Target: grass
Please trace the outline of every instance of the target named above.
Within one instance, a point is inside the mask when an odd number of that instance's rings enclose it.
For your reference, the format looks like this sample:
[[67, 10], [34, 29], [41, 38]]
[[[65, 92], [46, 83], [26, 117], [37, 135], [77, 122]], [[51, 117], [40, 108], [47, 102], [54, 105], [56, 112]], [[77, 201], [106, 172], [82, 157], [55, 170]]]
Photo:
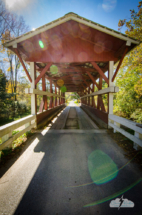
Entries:
[[[122, 148], [123, 148], [125, 152], [124, 155], [125, 156], [130, 159], [131, 159], [135, 162], [139, 164], [140, 164], [141, 169], [142, 167], [142, 150], [140, 150], [136, 151], [133, 147], [133, 142], [120, 133], [119, 132], [113, 133], [113, 130], [112, 129], [108, 129], [107, 132], [112, 139], [115, 140], [118, 145]], [[130, 131], [129, 131], [130, 133], [132, 132]]]
[[[12, 147], [13, 148], [8, 148], [4, 149], [1, 151], [0, 152], [0, 161], [3, 165], [7, 160], [9, 158], [10, 158], [18, 152], [22, 150], [22, 147], [25, 145], [23, 145], [29, 137], [33, 135], [33, 134], [35, 134], [30, 131], [29, 131], [25, 133], [18, 138], [14, 141], [13, 140]], [[14, 131], [13, 130], [12, 135], [14, 135], [20, 131]]]

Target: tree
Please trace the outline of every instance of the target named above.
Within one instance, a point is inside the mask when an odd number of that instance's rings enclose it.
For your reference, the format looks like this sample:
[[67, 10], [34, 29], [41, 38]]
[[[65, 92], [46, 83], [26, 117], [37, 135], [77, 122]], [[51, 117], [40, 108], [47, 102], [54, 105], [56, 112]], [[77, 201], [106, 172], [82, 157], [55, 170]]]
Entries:
[[[13, 29], [15, 28], [15, 17], [16, 15], [9, 12], [5, 7], [5, 5], [3, 1], [1, 0], [0, 1], [0, 38], [1, 40], [4, 33], [5, 35], [5, 32], [13, 31], [13, 33], [15, 33]], [[7, 33], [7, 36], [9, 36], [9, 33]], [[7, 37], [6, 39], [8, 40], [9, 38]]]
[[4, 72], [3, 74], [2, 70], [0, 70], [0, 119], [4, 118], [8, 118], [10, 113], [11, 113], [10, 108], [12, 107], [13, 103], [12, 98], [13, 94], [7, 93], [6, 86], [7, 82], [8, 82], [6, 78]]
[[[8, 70], [10, 73], [10, 77], [12, 90], [12, 94], [14, 91], [15, 95], [15, 102], [17, 99], [16, 100], [17, 85], [17, 81], [19, 69], [21, 65], [21, 64], [18, 57], [11, 51], [7, 49], [4, 49], [5, 53], [7, 54], [7, 58], [4, 58], [4, 61], [9, 62], [9, 66]], [[10, 39], [12, 39], [15, 37], [21, 36], [20, 35], [25, 33], [29, 30], [29, 26], [26, 25], [24, 20], [23, 17], [19, 17], [15, 16], [15, 22], [13, 26], [13, 31], [9, 30], [11, 37], [10, 35]], [[2, 35], [2, 42], [4, 43], [6, 40], [6, 34]]]
[[[142, 41], [142, 1], [140, 1], [138, 7], [138, 11], [132, 10], [130, 10], [131, 14], [131, 16], [130, 20], [125, 20], [127, 19], [121, 20], [119, 20], [118, 26], [120, 31], [122, 27], [125, 26], [127, 27], [127, 30], [125, 32], [127, 35], [135, 39], [137, 39], [140, 41]], [[124, 62], [123, 60], [122, 68], [127, 67], [127, 75], [131, 70], [135, 70], [135, 72], [139, 75], [140, 73], [140, 78], [142, 78], [141, 75], [142, 57], [142, 44], [141, 44], [138, 46], [133, 50], [126, 56]]]
[[[119, 86], [119, 92], [115, 95], [114, 106], [114, 110], [115, 114], [123, 116], [134, 120], [140, 123], [142, 123], [142, 70], [141, 72], [142, 64], [142, 44], [140, 44], [126, 56], [123, 62], [120, 70], [116, 79], [116, 85]], [[125, 33], [129, 36], [139, 40], [142, 41], [142, 1], [140, 1], [138, 7], [138, 11], [132, 10], [130, 10], [131, 14], [131, 18], [129, 20], [123, 19], [125, 20], [119, 20], [118, 26], [120, 31], [124, 25], [127, 29]]]

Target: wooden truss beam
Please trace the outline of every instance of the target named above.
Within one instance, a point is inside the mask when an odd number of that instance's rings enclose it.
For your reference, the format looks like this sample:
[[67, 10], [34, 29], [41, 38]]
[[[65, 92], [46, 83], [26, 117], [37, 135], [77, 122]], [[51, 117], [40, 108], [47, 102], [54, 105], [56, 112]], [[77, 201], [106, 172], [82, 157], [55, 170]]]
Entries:
[[97, 87], [99, 90], [99, 85], [98, 84], [94, 78], [90, 73], [91, 72], [87, 72], [88, 76], [90, 77], [93, 82]]
[[50, 67], [52, 64], [53, 63], [48, 63], [44, 68], [38, 77], [37, 77], [35, 81], [35, 85], [39, 82], [42, 77]]
[[109, 84], [109, 80], [105, 75], [98, 65], [94, 62], [91, 62], [91, 63], [98, 72], [102, 78], [106, 81], [107, 84]]
[[113, 82], [118, 72], [121, 65], [126, 54], [128, 50], [128, 47], [126, 47], [124, 52], [120, 60], [115, 72], [112, 78], [112, 82]]
[[30, 82], [32, 82], [31, 76], [29, 74], [28, 70], [27, 70], [25, 65], [18, 50], [16, 47], [15, 51], [24, 69], [28, 77]]

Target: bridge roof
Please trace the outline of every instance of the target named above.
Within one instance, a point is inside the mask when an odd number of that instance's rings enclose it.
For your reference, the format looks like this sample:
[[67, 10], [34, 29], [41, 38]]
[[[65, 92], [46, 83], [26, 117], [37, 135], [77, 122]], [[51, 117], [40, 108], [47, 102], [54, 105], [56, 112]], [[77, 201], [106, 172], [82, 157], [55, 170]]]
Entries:
[[85, 71], [89, 71], [94, 78], [97, 79], [99, 75], [98, 71], [94, 68], [91, 62], [95, 62], [104, 73], [108, 70], [108, 62], [112, 61], [116, 62], [121, 59], [122, 55], [123, 55], [127, 44], [128, 48], [126, 54], [130, 51], [141, 42], [129, 37], [126, 35], [108, 28], [99, 24], [86, 19], [76, 14], [71, 12], [60, 18], [36, 29], [18, 37], [5, 43], [4, 46], [10, 49], [16, 53], [17, 48], [23, 60], [27, 62], [36, 62], [36, 69], [40, 71], [45, 67], [48, 62], [51, 62], [58, 67], [58, 74], [53, 74], [49, 71], [46, 72], [47, 77], [52, 78], [53, 82], [56, 82], [59, 77], [63, 79], [67, 87], [68, 91], [77, 91], [82, 84], [83, 77], [89, 83], [91, 83], [88, 75]]

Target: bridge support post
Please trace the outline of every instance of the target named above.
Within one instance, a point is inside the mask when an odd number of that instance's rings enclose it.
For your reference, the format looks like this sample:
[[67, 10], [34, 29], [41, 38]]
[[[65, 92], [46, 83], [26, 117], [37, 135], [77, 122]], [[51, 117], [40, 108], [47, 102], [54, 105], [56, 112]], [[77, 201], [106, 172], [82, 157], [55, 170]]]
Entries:
[[[57, 105], [57, 97], [55, 97], [55, 108]], [[55, 93], [57, 96], [57, 88], [55, 84]]]
[[[37, 88], [35, 86], [36, 72], [35, 66], [35, 62], [30, 62], [30, 72], [32, 81], [31, 84], [31, 88], [33, 89]], [[37, 111], [36, 104], [36, 95], [35, 94], [31, 94], [31, 113], [32, 115], [36, 115]]]
[[[60, 96], [60, 88], [58, 88], [58, 95]], [[58, 105], [60, 105], [60, 97], [58, 99]]]
[[[88, 97], [88, 106], [90, 106], [90, 97]], [[90, 94], [90, 85], [88, 89], [88, 94]]]
[[[87, 106], [87, 96], [85, 99], [85, 103]], [[87, 89], [85, 89], [85, 93], [87, 94]]]
[[[109, 86], [114, 86], [114, 83], [112, 82], [113, 72], [114, 61], [109, 61], [109, 68], [108, 73], [109, 85], [107, 86], [111, 87]], [[113, 93], [108, 93], [108, 114], [113, 114]], [[108, 124], [108, 128], [112, 128], [109, 126]]]
[[[92, 107], [94, 107], [94, 96], [92, 96]], [[93, 82], [92, 86], [93, 84], [92, 89], [94, 93], [94, 83]]]
[[[44, 105], [44, 109], [47, 110], [48, 109], [47, 96], [45, 94], [43, 97]], [[43, 91], [46, 91], [46, 87], [45, 74], [42, 78], [42, 87]]]
[[[36, 67], [35, 62], [30, 62], [30, 73], [32, 81], [31, 84], [31, 88], [34, 89], [36, 88], [35, 82], [36, 76]], [[31, 114], [33, 115], [37, 115], [37, 95], [33, 94], [31, 94]], [[37, 122], [35, 119], [35, 127], [37, 127]]]
[[[114, 61], [109, 61], [109, 69], [108, 73], [109, 83], [109, 87], [114, 86], [114, 83], [112, 82], [113, 72]], [[113, 114], [113, 93], [108, 93], [108, 114]]]
[[[53, 106], [53, 95], [52, 97], [51, 95], [50, 100], [49, 108], [52, 108]], [[52, 80], [50, 78], [50, 93], [54, 92], [53, 91], [52, 86]]]

